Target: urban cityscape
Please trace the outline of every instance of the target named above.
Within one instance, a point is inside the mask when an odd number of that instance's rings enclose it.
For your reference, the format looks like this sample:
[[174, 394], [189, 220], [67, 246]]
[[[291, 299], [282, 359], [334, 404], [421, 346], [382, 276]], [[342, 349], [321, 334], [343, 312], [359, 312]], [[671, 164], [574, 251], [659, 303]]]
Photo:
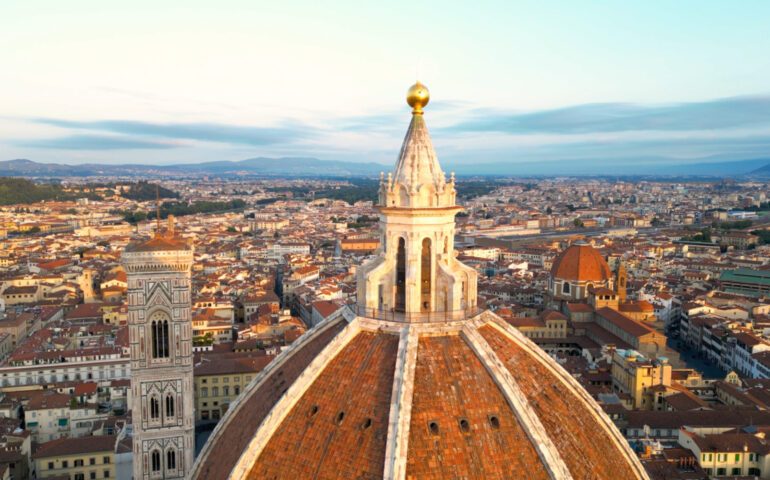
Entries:
[[[261, 116], [274, 110], [269, 101], [283, 102], [271, 124], [239, 126], [194, 117], [190, 106], [171, 107], [177, 84], [148, 95], [93, 85], [88, 95], [122, 98], [127, 114], [66, 115], [71, 97], [50, 89], [50, 113], [31, 100], [29, 114], [18, 115], [12, 94], [0, 139], [0, 282], [0, 480], [23, 479], [489, 479], [770, 479], [770, 261], [770, 97], [749, 82], [734, 92], [715, 79], [713, 92], [702, 90], [679, 101], [639, 94], [638, 104], [613, 103], [617, 92], [605, 85], [606, 104], [590, 96], [532, 105], [508, 111], [506, 88], [485, 85], [486, 78], [443, 80], [439, 49], [419, 77], [372, 81], [371, 90], [345, 86], [351, 97], [328, 101], [346, 105], [323, 121], [326, 98], [304, 111], [305, 94], [274, 89], [253, 94]], [[226, 17], [211, 16], [218, 28], [242, 28], [235, 14], [288, 16], [234, 2]], [[214, 97], [194, 107], [234, 116], [244, 112]], [[708, 4], [692, 33], [713, 40], [701, 30], [720, 13]], [[317, 54], [333, 63], [333, 39], [322, 39]], [[28, 6], [5, 7], [10, 19], [29, 20]], [[319, 25], [344, 24], [353, 10], [346, 6], [339, 21], [320, 16]], [[138, 30], [129, 35], [138, 51], [150, 52]], [[185, 18], [191, 26], [206, 10], [197, 4]], [[742, 33], [762, 26], [741, 16]], [[488, 82], [506, 81], [510, 72], [502, 68]], [[366, 106], [366, 117], [346, 109], [352, 103]], [[393, 82], [397, 92], [371, 100]], [[435, 13], [437, 25], [452, 25], [451, 18]], [[144, 24], [129, 16], [114, 26]], [[299, 16], [312, 32], [311, 11]], [[499, 95], [500, 106], [477, 99]], [[531, 17], [549, 25], [548, 11]], [[335, 76], [319, 70], [319, 85]], [[97, 15], [79, 4], [71, 11]], [[63, 86], [74, 70], [60, 71]], [[364, 42], [379, 42], [358, 30]], [[157, 117], [137, 118], [157, 108]]]

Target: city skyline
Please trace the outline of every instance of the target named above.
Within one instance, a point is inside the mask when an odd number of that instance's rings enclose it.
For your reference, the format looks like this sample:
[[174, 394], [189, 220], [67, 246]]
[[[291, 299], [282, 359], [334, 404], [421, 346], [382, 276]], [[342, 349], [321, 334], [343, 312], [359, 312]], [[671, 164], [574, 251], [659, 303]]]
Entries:
[[[258, 157], [307, 156], [321, 159], [392, 164], [402, 132], [395, 127], [406, 113], [398, 106], [405, 83], [417, 76], [432, 89], [431, 133], [438, 141], [438, 152], [448, 165], [465, 162], [508, 163], [578, 161], [593, 169], [611, 160], [616, 165], [739, 160], [765, 157], [770, 141], [770, 96], [765, 81], [770, 71], [762, 25], [768, 7], [758, 2], [744, 4], [744, 10], [724, 11], [717, 2], [668, 5], [506, 5], [487, 3], [471, 7], [424, 5], [414, 14], [406, 4], [381, 7], [342, 5], [333, 10], [302, 4], [254, 8], [242, 2], [227, 2], [212, 9], [193, 3], [184, 10], [142, 4], [123, 7], [77, 2], [64, 8], [47, 1], [0, 6], [3, 17], [12, 20], [0, 37], [9, 52], [1, 69], [4, 82], [0, 159], [28, 158], [34, 161], [64, 163], [190, 163]], [[42, 7], [49, 14], [35, 17]]]

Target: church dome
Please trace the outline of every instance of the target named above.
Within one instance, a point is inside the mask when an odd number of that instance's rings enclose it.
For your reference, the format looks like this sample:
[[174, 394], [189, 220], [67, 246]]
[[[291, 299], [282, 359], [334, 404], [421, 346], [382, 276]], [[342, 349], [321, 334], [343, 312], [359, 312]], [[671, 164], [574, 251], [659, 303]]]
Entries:
[[552, 279], [564, 280], [572, 282], [581, 282], [585, 281], [604, 282], [611, 278], [611, 273], [606, 261], [598, 251], [586, 243], [572, 244], [554, 260], [551, 270], [551, 275]]
[[[357, 303], [316, 325], [281, 354], [249, 384], [220, 421], [197, 458], [191, 478], [200, 480], [241, 479], [349, 479], [353, 480], [512, 479], [648, 479], [644, 469], [627, 442], [600, 407], [568, 372], [514, 327], [491, 311], [480, 311], [477, 304], [477, 272], [455, 259], [453, 244], [457, 206], [448, 194], [439, 208], [419, 201], [380, 205], [383, 247], [357, 271]], [[421, 146], [438, 179], [441, 171], [420, 113], [414, 113], [396, 170], [412, 171], [404, 177], [420, 180], [408, 153]], [[383, 190], [395, 183], [390, 177]]]
[[357, 317], [349, 312], [314, 328], [282, 354], [257, 377], [220, 422], [195, 464], [193, 479], [245, 478], [276, 479], [292, 478], [411, 479], [488, 478], [646, 478], [640, 463], [614, 425], [587, 393], [561, 366], [501, 318], [488, 311], [462, 322], [411, 324], [407, 326]]

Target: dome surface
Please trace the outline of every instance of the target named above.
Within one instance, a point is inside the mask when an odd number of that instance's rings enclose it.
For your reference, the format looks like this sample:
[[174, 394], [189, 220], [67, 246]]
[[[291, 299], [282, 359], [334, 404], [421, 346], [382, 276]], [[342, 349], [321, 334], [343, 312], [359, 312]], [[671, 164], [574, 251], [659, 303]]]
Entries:
[[359, 479], [545, 478], [647, 478], [634, 453], [603, 411], [561, 366], [505, 321], [488, 311], [466, 320], [455, 322], [398, 323], [356, 316], [350, 309], [313, 328], [265, 369], [249, 386], [222, 419], [196, 461], [193, 478], [206, 479], [240, 478], [261, 479], [306, 478], [330, 479], [343, 478]]
[[584, 244], [574, 244], [569, 247], [554, 260], [551, 270], [551, 278], [570, 281], [593, 281], [602, 282], [611, 278], [611, 273], [606, 261], [598, 251], [591, 246], [583, 243]]

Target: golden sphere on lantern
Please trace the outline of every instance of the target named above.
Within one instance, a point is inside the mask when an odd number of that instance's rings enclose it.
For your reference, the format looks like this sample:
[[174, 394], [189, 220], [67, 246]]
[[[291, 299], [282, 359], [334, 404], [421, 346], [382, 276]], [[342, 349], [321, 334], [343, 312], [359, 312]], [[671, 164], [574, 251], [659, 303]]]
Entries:
[[427, 105], [430, 97], [428, 88], [418, 81], [418, 82], [410, 87], [407, 93], [407, 102], [413, 109], [414, 114], [422, 112], [423, 107]]

